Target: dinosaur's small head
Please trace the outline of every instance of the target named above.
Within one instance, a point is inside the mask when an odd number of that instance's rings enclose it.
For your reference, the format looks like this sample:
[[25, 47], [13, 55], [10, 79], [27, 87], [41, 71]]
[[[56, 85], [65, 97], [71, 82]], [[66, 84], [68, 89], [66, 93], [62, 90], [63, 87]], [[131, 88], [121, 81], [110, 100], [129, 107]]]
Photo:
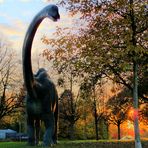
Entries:
[[55, 5], [48, 5], [45, 10], [46, 12], [47, 17], [53, 20], [54, 21], [58, 21], [56, 20], [60, 19], [59, 11], [57, 6]]

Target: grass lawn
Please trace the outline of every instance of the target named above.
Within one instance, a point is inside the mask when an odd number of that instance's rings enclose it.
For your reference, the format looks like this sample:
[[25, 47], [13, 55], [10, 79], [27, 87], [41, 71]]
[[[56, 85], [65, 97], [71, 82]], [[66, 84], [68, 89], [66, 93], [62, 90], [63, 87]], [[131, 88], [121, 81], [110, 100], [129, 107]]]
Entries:
[[[107, 141], [103, 140], [99, 141], [93, 140], [78, 140], [74, 141], [59, 141], [59, 143], [58, 144], [53, 147], [55, 148], [134, 148], [134, 141]], [[44, 148], [41, 146], [35, 146], [37, 147], [28, 146], [27, 147], [26, 142], [0, 142], [0, 148]], [[148, 148], [148, 140], [143, 140], [142, 143], [143, 148]]]

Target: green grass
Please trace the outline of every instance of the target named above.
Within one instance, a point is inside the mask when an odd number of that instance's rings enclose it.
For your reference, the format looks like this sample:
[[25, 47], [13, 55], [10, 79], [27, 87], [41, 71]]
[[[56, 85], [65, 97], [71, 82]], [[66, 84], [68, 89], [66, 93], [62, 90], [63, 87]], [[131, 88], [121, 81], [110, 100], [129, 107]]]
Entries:
[[21, 148], [22, 147], [23, 148], [24, 147], [24, 143], [18, 142], [0, 142], [0, 148]]
[[[59, 143], [53, 147], [56, 148], [126, 148], [124, 147], [129, 148], [134, 148], [134, 141], [126, 141], [110, 140], [112, 141], [108, 140], [98, 140], [100, 141], [92, 140], [80, 140], [72, 141], [69, 140], [65, 141], [59, 141]], [[28, 146], [27, 147], [26, 142], [0, 142], [0, 148], [44, 148], [41, 146], [37, 146], [31, 147], [33, 146]], [[145, 141], [142, 141], [143, 148], [148, 148], [148, 142], [147, 140], [143, 140]]]

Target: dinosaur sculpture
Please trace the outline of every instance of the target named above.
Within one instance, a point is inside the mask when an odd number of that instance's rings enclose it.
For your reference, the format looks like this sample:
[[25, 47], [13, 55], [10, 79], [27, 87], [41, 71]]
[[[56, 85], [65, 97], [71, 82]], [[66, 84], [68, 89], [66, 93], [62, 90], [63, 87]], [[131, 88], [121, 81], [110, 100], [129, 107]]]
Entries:
[[38, 27], [44, 18], [48, 17], [54, 21], [57, 21], [60, 17], [58, 10], [58, 7], [54, 5], [48, 5], [37, 14], [31, 23], [27, 31], [24, 41], [22, 54], [23, 70], [23, 76], [26, 90], [27, 90], [26, 102], [27, 118], [27, 129], [29, 138], [28, 139], [28, 144], [31, 145], [37, 145], [39, 141], [40, 121], [42, 120], [44, 123], [45, 127], [45, 131], [43, 139], [43, 145], [45, 146], [49, 146], [56, 143], [57, 141], [57, 131], [58, 109], [58, 98], [57, 91], [54, 84], [50, 79], [45, 69], [41, 67], [35, 75], [33, 75], [31, 60], [31, 50], [34, 37]]

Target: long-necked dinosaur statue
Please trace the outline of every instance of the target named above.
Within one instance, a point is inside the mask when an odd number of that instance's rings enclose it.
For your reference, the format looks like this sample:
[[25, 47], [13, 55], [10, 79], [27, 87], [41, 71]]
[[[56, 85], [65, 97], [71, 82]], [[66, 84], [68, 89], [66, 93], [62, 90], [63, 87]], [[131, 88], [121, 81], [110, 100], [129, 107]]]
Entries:
[[50, 79], [45, 69], [44, 68], [40, 68], [36, 74], [34, 75], [32, 70], [31, 57], [31, 52], [33, 40], [38, 27], [44, 18], [49, 18], [53, 20], [53, 21], [57, 21], [60, 17], [58, 10], [58, 7], [54, 5], [48, 5], [37, 14], [31, 23], [27, 31], [24, 41], [22, 54], [23, 70], [23, 75], [24, 79], [25, 87], [27, 91], [26, 101], [27, 119], [27, 129], [29, 138], [28, 139], [28, 144], [31, 145], [37, 145], [39, 141], [40, 121], [41, 119], [44, 123], [45, 127], [45, 131], [43, 139], [43, 145], [45, 146], [49, 146], [56, 143], [57, 141], [57, 131], [58, 109], [58, 97], [56, 89], [54, 84]]

